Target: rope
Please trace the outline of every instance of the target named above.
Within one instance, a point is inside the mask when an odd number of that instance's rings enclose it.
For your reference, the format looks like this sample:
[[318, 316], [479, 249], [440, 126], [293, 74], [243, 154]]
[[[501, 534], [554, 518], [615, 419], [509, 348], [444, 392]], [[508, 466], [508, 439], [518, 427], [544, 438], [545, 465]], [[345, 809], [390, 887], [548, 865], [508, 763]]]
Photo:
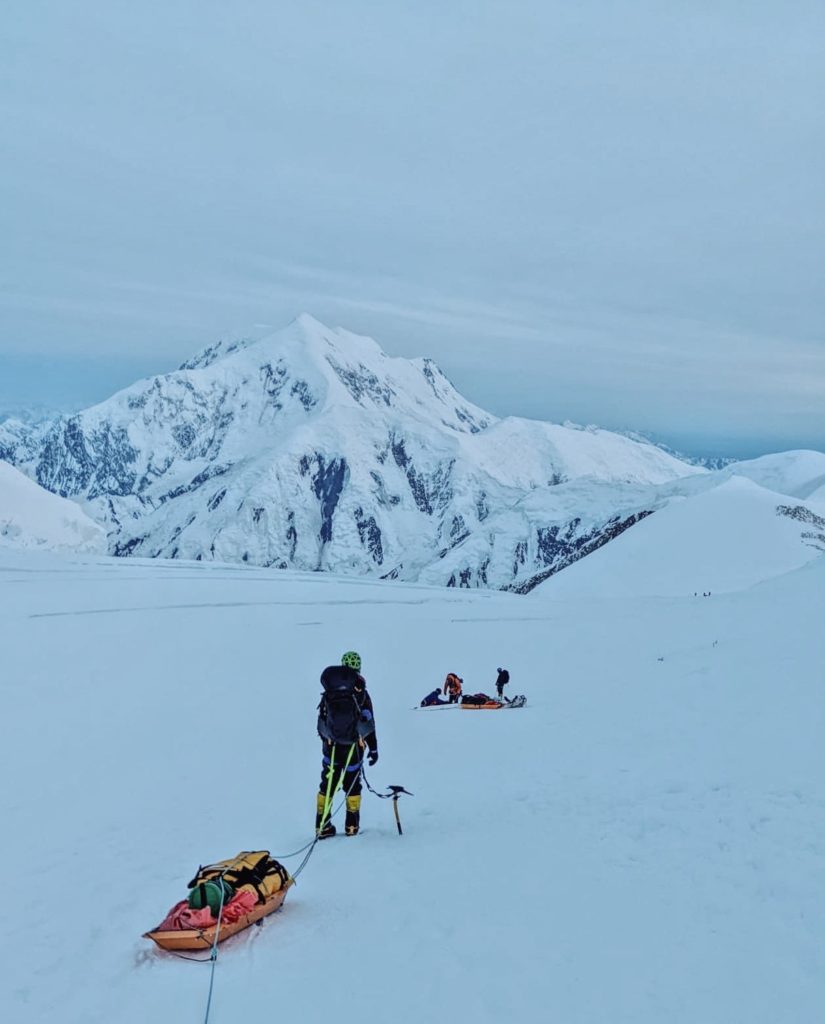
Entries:
[[281, 854], [270, 854], [275, 859], [281, 861], [289, 859], [299, 855], [312, 846], [315, 840], [313, 839], [297, 850], [285, 855]]
[[223, 872], [219, 875], [221, 890], [221, 896], [219, 910], [214, 938], [211, 951], [210, 958], [212, 964], [211, 969], [208, 996], [204, 1020], [204, 1024], [208, 1024], [211, 1007], [216, 963], [217, 963], [219, 934], [224, 905], [225, 885], [223, 878]]
[[360, 773], [369, 791], [381, 799], [393, 799], [393, 809], [399, 836], [403, 834], [398, 807], [398, 798], [403, 794], [414, 796], [408, 791], [402, 786], [396, 785], [388, 785], [388, 793], [379, 793], [370, 785], [363, 768], [363, 762]]
[[[340, 772], [334, 788], [332, 786], [335, 750], [337, 745], [333, 743], [330, 752], [330, 764], [328, 770], [328, 777], [324, 808], [318, 829], [319, 832], [323, 831], [330, 817], [330, 805], [339, 787], [341, 787], [357, 744], [352, 742], [343, 767]], [[359, 777], [356, 773], [353, 783]], [[346, 795], [350, 795], [348, 789]]]
[[[316, 845], [319, 841], [317, 834], [314, 838], [297, 850], [285, 855], [270, 854], [278, 861], [289, 859], [307, 851], [306, 855], [296, 869], [290, 876], [294, 883], [306, 866]], [[214, 973], [214, 961], [218, 958], [216, 949], [218, 938], [218, 930], [213, 944], [211, 956], [205, 958], [190, 956], [170, 950], [165, 951], [177, 958], [198, 963], [213, 963], [213, 975]], [[341, 810], [359, 775], [356, 775], [342, 798], [330, 813], [328, 819], [330, 820]], [[210, 1002], [211, 1000], [212, 982], [210, 978]], [[223, 904], [221, 903], [220, 911], [222, 915]], [[207, 1008], [207, 1021], [209, 1011]]]
[[[360, 772], [355, 774], [349, 786], [345, 789], [343, 797], [334, 809], [329, 810], [329, 806], [332, 802], [339, 788], [343, 788], [343, 779], [355, 749], [354, 743], [351, 748], [334, 790], [330, 793], [332, 777], [332, 771], [334, 760], [334, 746], [330, 762], [324, 813], [322, 817], [319, 832], [324, 826], [341, 808], [354, 787], [360, 776]], [[297, 852], [299, 853], [308, 848], [308, 852], [292, 876], [293, 880], [304, 870], [319, 840], [321, 835], [317, 834], [311, 842]]]
[[402, 793], [411, 796], [415, 795], [400, 786], [388, 786], [389, 792], [385, 793], [380, 793], [371, 786], [368, 780], [362, 764], [361, 771], [361, 776], [368, 790], [374, 795], [382, 799], [397, 799]]
[[[331, 792], [334, 752], [331, 758], [324, 813], [322, 817], [321, 828], [341, 809], [358, 780], [362, 778], [369, 791], [382, 798], [397, 798], [398, 792], [380, 794], [371, 787], [361, 764], [359, 771], [355, 773], [351, 782], [345, 789], [343, 797], [334, 808], [329, 810], [339, 788], [343, 788], [344, 776], [352, 758], [355, 747], [353, 743], [335, 788]], [[215, 968], [217, 963], [219, 935], [224, 905], [225, 890], [223, 880], [223, 872], [221, 872], [221, 898], [215, 932], [209, 958], [205, 959], [188, 956], [170, 950], [171, 954], [178, 958], [197, 963], [211, 963], [209, 987], [204, 1019], [204, 1024], [208, 1024], [214, 988]], [[317, 833], [311, 841], [292, 853], [274, 857], [278, 860], [286, 860], [307, 851], [305, 856], [291, 876], [293, 883], [307, 865], [320, 838]], [[402, 787], [395, 787], [398, 791]]]
[[175, 952], [174, 950], [166, 950], [164, 951], [175, 957], [197, 963], [209, 963], [211, 958], [212, 957], [202, 958], [198, 958]]
[[379, 798], [389, 798], [393, 795], [391, 793], [383, 794], [376, 791], [370, 784], [367, 777], [362, 762], [361, 772], [361, 776], [368, 790]]

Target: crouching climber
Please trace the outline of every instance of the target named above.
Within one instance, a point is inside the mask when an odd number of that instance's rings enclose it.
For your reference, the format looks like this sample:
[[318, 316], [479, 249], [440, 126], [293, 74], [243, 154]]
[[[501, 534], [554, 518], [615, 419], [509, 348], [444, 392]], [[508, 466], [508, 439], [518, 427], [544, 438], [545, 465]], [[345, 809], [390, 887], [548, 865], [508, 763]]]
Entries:
[[349, 837], [358, 834], [360, 825], [361, 771], [365, 751], [370, 767], [378, 761], [378, 751], [372, 701], [362, 675], [360, 654], [348, 650], [342, 657], [341, 664], [327, 667], [321, 674], [322, 694], [318, 709], [318, 733], [322, 741], [322, 774], [316, 805], [316, 835], [322, 839], [335, 835], [337, 830], [330, 820], [334, 797], [339, 787], [343, 789], [346, 801], [345, 832]]

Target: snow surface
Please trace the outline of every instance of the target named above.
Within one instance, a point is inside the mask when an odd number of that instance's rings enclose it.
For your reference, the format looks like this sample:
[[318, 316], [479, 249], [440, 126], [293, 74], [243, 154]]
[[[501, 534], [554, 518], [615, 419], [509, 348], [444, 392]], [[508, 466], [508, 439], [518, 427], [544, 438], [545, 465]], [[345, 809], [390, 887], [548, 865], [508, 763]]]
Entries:
[[[372, 785], [403, 784], [415, 794], [400, 805], [405, 835], [397, 836], [389, 802], [364, 795], [363, 835], [321, 843], [279, 915], [221, 945], [210, 1024], [245, 1021], [546, 1022], [573, 1024], [770, 1024], [820, 1021], [825, 1011], [825, 776], [822, 756], [825, 558], [742, 590], [711, 597], [551, 598], [563, 575], [543, 586], [544, 600], [488, 591], [452, 590], [198, 563], [51, 556], [6, 550], [0, 554], [0, 620], [3, 624], [2, 726], [4, 907], [2, 1017], [17, 1024], [94, 1024], [203, 1021], [209, 968], [159, 953], [140, 933], [157, 924], [199, 864], [255, 847], [286, 855], [311, 835], [320, 758], [314, 724], [319, 672], [348, 648], [359, 649], [376, 708], [381, 759], [369, 774]], [[512, 692], [528, 694], [528, 707], [513, 712], [412, 711], [412, 706], [453, 670], [472, 688], [491, 689], [498, 665], [510, 668]]]
[[53, 494], [36, 484], [8, 463], [0, 460], [0, 547], [29, 548], [58, 551], [95, 552], [102, 553], [106, 548], [105, 530], [93, 521], [73, 502]]
[[634, 526], [604, 547], [559, 573], [534, 592], [538, 599], [594, 596], [650, 595], [679, 596], [740, 590], [790, 571], [818, 558], [825, 550], [825, 519], [816, 533], [809, 524], [780, 513], [792, 499], [762, 487], [743, 476], [733, 476], [714, 487], [686, 497], [674, 498], [666, 507]]
[[724, 472], [746, 477], [766, 488], [801, 499], [808, 503], [811, 499], [821, 501], [825, 493], [825, 453], [811, 450], [795, 450], [762, 456], [756, 459], [732, 463]]

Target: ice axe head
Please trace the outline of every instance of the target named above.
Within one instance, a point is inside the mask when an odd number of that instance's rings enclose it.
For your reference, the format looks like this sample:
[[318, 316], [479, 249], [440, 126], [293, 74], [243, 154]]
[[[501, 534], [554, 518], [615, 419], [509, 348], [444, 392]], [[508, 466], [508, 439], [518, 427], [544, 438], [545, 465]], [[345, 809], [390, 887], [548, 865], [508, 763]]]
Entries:
[[401, 794], [411, 795], [412, 797], [413, 794], [406, 790], [403, 786], [393, 785], [389, 785], [388, 788], [391, 793], [392, 793], [394, 798]]

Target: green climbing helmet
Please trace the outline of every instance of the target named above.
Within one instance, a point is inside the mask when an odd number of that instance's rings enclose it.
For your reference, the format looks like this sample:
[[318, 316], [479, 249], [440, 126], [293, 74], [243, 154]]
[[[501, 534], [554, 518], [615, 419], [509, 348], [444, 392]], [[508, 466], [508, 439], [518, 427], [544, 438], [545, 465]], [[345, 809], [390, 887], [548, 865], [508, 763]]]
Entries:
[[360, 673], [362, 663], [360, 655], [354, 651], [347, 651], [342, 656], [341, 661], [342, 665], [349, 667]]

